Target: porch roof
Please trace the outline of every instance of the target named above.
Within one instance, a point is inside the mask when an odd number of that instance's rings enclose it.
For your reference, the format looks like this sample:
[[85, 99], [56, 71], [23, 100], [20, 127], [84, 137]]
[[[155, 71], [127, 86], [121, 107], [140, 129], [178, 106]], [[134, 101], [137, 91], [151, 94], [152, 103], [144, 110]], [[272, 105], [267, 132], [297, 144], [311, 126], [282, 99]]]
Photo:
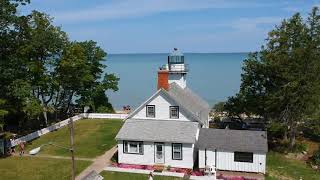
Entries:
[[148, 119], [144, 120], [134, 119], [128, 119], [124, 124], [117, 135], [115, 140], [127, 140], [140, 141], [161, 142], [165, 142], [188, 143], [196, 143], [196, 137], [198, 129], [198, 123], [196, 122], [177, 121], [167, 120], [154, 120]]

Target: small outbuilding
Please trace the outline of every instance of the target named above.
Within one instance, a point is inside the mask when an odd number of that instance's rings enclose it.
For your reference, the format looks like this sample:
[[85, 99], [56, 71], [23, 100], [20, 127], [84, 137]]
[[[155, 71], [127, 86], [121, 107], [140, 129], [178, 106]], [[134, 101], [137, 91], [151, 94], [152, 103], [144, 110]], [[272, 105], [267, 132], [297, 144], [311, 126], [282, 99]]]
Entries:
[[202, 128], [200, 131], [197, 146], [199, 150], [199, 168], [203, 169], [207, 166], [214, 166], [218, 170], [220, 170], [261, 173], [265, 174], [266, 170], [266, 154], [268, 150], [267, 139], [267, 133], [264, 131], [236, 130], [222, 129], [210, 129]]

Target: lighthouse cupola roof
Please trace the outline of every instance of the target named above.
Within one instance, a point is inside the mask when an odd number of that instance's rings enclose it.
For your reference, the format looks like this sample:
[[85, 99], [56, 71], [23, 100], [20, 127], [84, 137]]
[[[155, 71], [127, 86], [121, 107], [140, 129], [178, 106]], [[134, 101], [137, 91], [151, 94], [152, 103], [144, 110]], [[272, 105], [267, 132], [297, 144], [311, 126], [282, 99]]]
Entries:
[[168, 62], [169, 66], [171, 64], [184, 64], [184, 57], [183, 53], [181, 53], [177, 48], [173, 48], [175, 49], [169, 54], [168, 58]]

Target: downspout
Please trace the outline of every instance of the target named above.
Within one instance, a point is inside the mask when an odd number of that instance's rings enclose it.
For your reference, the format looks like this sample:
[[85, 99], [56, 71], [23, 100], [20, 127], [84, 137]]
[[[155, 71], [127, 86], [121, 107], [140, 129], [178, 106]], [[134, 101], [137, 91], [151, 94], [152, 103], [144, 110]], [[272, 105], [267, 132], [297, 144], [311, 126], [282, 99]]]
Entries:
[[207, 149], [205, 149], [205, 168], [207, 165]]

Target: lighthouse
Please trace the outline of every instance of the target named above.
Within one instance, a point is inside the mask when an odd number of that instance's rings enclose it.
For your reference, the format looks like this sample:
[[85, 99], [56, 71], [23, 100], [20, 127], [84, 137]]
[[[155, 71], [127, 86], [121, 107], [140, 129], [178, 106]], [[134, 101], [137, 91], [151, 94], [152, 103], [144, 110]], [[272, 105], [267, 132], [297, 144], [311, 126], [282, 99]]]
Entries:
[[186, 86], [186, 76], [188, 72], [188, 70], [187, 66], [184, 61], [185, 59], [183, 54], [176, 48], [174, 48], [174, 49], [168, 56], [167, 64], [164, 65], [159, 69], [158, 74], [158, 89], [163, 88], [167, 90], [168, 90], [169, 86], [169, 84], [174, 83], [178, 84], [183, 90]]

